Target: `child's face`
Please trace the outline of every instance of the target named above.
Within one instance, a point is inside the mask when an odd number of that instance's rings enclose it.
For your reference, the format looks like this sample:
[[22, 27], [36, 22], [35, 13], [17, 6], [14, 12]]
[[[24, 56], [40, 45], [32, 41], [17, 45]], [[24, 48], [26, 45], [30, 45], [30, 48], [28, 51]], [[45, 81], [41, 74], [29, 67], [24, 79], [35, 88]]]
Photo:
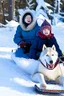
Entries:
[[44, 28], [43, 30], [43, 34], [47, 36], [50, 34], [50, 30], [48, 28]]
[[25, 18], [25, 22], [28, 24], [32, 23], [31, 22], [31, 16], [29, 15], [28, 14]]

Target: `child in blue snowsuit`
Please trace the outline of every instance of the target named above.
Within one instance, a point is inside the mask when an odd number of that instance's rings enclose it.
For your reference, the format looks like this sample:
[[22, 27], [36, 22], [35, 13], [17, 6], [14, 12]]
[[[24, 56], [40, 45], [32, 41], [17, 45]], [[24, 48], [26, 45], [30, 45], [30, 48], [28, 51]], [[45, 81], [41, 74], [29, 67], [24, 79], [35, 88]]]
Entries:
[[42, 25], [41, 24], [41, 29], [39, 33], [38, 31], [38, 35], [35, 39], [30, 49], [29, 56], [29, 58], [36, 59], [40, 58], [38, 57], [40, 56], [36, 55], [42, 51], [42, 48], [44, 44], [48, 47], [52, 47], [52, 45], [55, 45], [56, 49], [58, 53], [59, 58], [61, 55], [62, 57], [62, 51], [60, 49], [55, 37], [54, 38], [54, 34], [52, 34], [51, 30], [51, 26], [45, 19]]
[[23, 57], [27, 58], [26, 52], [27, 53], [28, 53], [31, 45], [33, 41], [37, 35], [37, 34], [40, 29], [40, 28], [37, 23], [36, 21], [36, 17], [34, 13], [30, 10], [24, 10], [24, 11], [21, 17], [20, 24], [17, 28], [16, 32], [14, 36], [14, 41], [18, 46], [19, 47], [14, 54], [15, 54], [16, 57]]

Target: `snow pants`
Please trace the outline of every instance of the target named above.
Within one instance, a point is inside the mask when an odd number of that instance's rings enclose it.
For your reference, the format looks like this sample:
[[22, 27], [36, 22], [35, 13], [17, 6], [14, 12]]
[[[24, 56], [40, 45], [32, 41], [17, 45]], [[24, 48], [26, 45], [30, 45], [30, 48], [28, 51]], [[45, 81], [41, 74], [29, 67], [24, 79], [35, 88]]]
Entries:
[[15, 56], [21, 58], [21, 57], [26, 58], [28, 58], [28, 53], [25, 53], [25, 52], [24, 48], [18, 48], [15, 52], [15, 54], [14, 52]]

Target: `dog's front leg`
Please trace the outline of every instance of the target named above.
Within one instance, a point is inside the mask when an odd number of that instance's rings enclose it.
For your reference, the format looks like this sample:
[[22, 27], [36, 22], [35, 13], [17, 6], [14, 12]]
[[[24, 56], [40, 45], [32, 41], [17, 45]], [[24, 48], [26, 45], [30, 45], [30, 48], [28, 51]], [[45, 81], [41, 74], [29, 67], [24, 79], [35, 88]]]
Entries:
[[39, 73], [40, 79], [39, 80], [40, 84], [40, 88], [43, 89], [45, 89], [47, 85], [43, 74], [41, 73]]
[[32, 79], [33, 81], [38, 82], [40, 83], [40, 87], [41, 89], [45, 89], [47, 84], [46, 83], [45, 79], [43, 74], [39, 72], [38, 72], [34, 74], [33, 73]]
[[56, 81], [56, 82], [60, 84], [64, 87], [64, 77], [62, 76], [61, 76], [57, 78]]

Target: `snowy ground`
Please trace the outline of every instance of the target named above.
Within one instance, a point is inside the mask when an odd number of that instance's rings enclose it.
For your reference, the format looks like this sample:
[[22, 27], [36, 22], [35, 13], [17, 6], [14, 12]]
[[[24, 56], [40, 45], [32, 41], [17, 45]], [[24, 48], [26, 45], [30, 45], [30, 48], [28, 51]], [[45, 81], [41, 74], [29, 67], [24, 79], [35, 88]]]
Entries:
[[[0, 96], [44, 96], [44, 95], [38, 94], [34, 91], [34, 85], [35, 83], [30, 80], [30, 76], [18, 67], [11, 59], [11, 50], [16, 48], [17, 47], [14, 43], [13, 41], [13, 37], [15, 33], [15, 30], [17, 29], [12, 28], [12, 29], [8, 27], [9, 28], [0, 28]], [[64, 51], [64, 45], [63, 47], [64, 43], [63, 41], [64, 39], [64, 31], [63, 24], [61, 24], [57, 26], [53, 26], [53, 32], [57, 38], [59, 44], [61, 49], [62, 49], [63, 53]], [[46, 96], [50, 96], [48, 95], [46, 95]], [[56, 96], [58, 95], [53, 95]], [[52, 94], [51, 96], [53, 96]], [[59, 94], [58, 96], [60, 96]], [[63, 96], [62, 94], [61, 96]]]

